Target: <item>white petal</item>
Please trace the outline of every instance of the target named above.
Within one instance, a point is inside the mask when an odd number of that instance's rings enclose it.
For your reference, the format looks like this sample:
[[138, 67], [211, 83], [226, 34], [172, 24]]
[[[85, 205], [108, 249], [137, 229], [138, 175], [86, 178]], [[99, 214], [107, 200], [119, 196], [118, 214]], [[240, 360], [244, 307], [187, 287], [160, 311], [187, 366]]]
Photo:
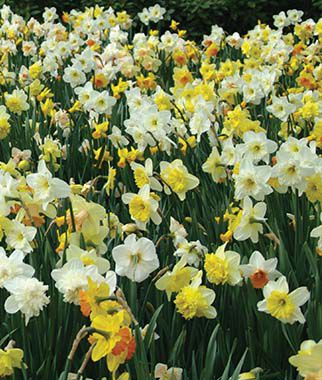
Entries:
[[249, 263], [257, 268], [262, 268], [265, 261], [264, 257], [262, 255], [259, 251], [254, 251], [251, 256], [249, 262]]
[[140, 238], [137, 242], [137, 248], [138, 250], [141, 254], [143, 259], [146, 260], [153, 260], [155, 255], [156, 255], [156, 250], [153, 242], [150, 240], [144, 237], [142, 238]]
[[263, 301], [259, 301], [257, 304], [257, 307], [259, 311], [263, 312], [267, 312], [267, 309], [266, 300], [261, 300]]
[[310, 297], [310, 293], [306, 287], [300, 287], [293, 291], [289, 294], [290, 297], [297, 306], [301, 306], [306, 303], [309, 299]]
[[10, 314], [13, 314], [19, 311], [19, 306], [15, 300], [14, 296], [9, 296], [6, 300], [4, 306], [6, 312]]

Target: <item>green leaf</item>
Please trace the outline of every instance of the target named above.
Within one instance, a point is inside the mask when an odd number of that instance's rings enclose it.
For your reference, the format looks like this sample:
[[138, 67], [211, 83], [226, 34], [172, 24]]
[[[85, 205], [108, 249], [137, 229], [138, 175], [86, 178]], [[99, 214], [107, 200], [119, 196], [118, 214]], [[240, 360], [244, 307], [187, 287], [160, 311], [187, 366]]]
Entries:
[[153, 339], [154, 333], [156, 328], [157, 320], [161, 311], [163, 307], [163, 305], [161, 304], [154, 313], [149, 323], [146, 334], [144, 338], [144, 341], [146, 349], [148, 350], [154, 338]]

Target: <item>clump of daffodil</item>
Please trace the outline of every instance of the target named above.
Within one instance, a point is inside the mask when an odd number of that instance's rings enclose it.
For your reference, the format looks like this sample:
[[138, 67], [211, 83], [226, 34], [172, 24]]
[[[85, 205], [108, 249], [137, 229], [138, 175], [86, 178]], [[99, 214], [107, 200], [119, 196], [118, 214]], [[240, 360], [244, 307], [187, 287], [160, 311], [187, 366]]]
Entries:
[[245, 132], [250, 131], [259, 132], [264, 130], [260, 127], [260, 123], [257, 119], [256, 121], [251, 120], [249, 111], [246, 109], [243, 110], [240, 106], [236, 106], [233, 110], [229, 111], [226, 116], [224, 122], [224, 128], [222, 133], [229, 136], [234, 135], [242, 137]]

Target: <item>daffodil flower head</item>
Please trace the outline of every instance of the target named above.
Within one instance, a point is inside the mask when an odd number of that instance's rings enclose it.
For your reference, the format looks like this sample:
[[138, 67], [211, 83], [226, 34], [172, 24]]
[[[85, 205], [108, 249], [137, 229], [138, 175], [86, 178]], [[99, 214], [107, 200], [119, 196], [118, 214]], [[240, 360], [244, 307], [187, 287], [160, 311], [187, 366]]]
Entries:
[[21, 368], [23, 356], [24, 354], [22, 350], [17, 348], [9, 348], [11, 349], [4, 350], [0, 349], [0, 375], [1, 379], [3, 377], [10, 376], [14, 374], [14, 368]]
[[311, 340], [307, 340], [301, 343], [300, 349], [297, 354], [290, 357], [289, 361], [292, 366], [296, 367], [299, 374], [305, 378], [305, 380], [318, 380], [322, 379], [322, 339], [318, 342]]
[[118, 333], [121, 327], [124, 320], [124, 313], [126, 313], [122, 310], [114, 314], [98, 315], [94, 317], [90, 326], [97, 331], [92, 334], [91, 339], [95, 344], [94, 348], [91, 355], [93, 361], [97, 361], [111, 353], [116, 344], [121, 340], [121, 336]]
[[258, 310], [269, 314], [284, 323], [288, 323], [293, 324], [298, 321], [300, 323], [305, 323], [305, 318], [301, 311], [300, 307], [308, 301], [310, 294], [306, 287], [301, 287], [289, 293], [289, 287], [286, 278], [283, 276], [275, 281], [269, 281], [267, 285], [264, 287], [263, 292], [265, 299], [257, 303]]
[[170, 195], [170, 189], [177, 194], [181, 201], [185, 200], [187, 192], [193, 189], [199, 185], [199, 179], [188, 172], [187, 168], [183, 164], [183, 163], [179, 158], [170, 163], [163, 161], [160, 163], [161, 173], [161, 177], [165, 184], [165, 192]]
[[178, 263], [174, 267], [172, 271], [166, 272], [155, 284], [158, 290], [165, 290], [167, 295], [169, 301], [171, 298], [171, 294], [179, 292], [183, 287], [188, 286], [192, 278], [196, 275], [198, 271], [196, 268], [189, 267], [185, 266], [187, 265], [186, 257], [182, 256]]
[[209, 319], [215, 318], [217, 314], [216, 309], [211, 305], [215, 298], [215, 293], [213, 290], [209, 289], [204, 286], [201, 286], [202, 276], [202, 271], [199, 271], [196, 275], [192, 280], [190, 285], [183, 287], [176, 297], [174, 302], [177, 308], [179, 313], [182, 314], [185, 319], [191, 319], [195, 317], [205, 317]]
[[241, 276], [239, 268], [240, 259], [240, 255], [236, 252], [232, 251], [225, 251], [226, 243], [218, 248], [215, 253], [206, 254], [204, 267], [206, 271], [208, 280], [212, 283], [215, 283], [216, 285], [223, 284], [227, 283], [232, 286], [238, 284], [241, 280]]
[[124, 244], [114, 247], [112, 251], [112, 255], [116, 265], [115, 271], [118, 275], [127, 277], [131, 280], [137, 282], [143, 282], [149, 275], [149, 274], [159, 267], [159, 261], [154, 244], [152, 241], [144, 237], [137, 239], [135, 234], [131, 234], [124, 240]]
[[158, 201], [152, 195], [150, 192], [150, 185], [146, 184], [139, 190], [138, 194], [132, 193], [127, 193], [122, 195], [122, 200], [125, 204], [129, 204], [129, 211], [132, 219], [135, 221], [139, 228], [145, 230], [147, 224], [150, 219], [157, 225], [161, 223], [161, 218], [158, 212]]
[[274, 280], [281, 275], [276, 269], [277, 264], [278, 262], [277, 258], [274, 258], [266, 260], [263, 256], [259, 251], [254, 251], [251, 256], [248, 264], [240, 266], [243, 277], [249, 278], [254, 288], [259, 289], [264, 287], [270, 280]]

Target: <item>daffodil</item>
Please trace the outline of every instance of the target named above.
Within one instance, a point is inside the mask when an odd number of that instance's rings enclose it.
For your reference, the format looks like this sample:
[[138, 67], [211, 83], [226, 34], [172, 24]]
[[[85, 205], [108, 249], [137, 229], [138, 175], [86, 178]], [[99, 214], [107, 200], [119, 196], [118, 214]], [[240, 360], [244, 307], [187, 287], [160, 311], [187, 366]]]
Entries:
[[24, 111], [28, 110], [30, 107], [29, 103], [27, 101], [27, 96], [23, 90], [16, 90], [16, 89], [11, 93], [13, 94], [9, 94], [5, 95], [5, 102], [6, 106], [9, 110], [10, 111], [19, 115]]
[[91, 319], [98, 315], [105, 315], [108, 310], [114, 308], [117, 310], [120, 308], [117, 302], [108, 299], [111, 295], [114, 290], [116, 282], [116, 278], [114, 273], [114, 276], [110, 276], [109, 283], [104, 281], [100, 283], [94, 281], [88, 276], [88, 290], [80, 290], [79, 296], [80, 302], [80, 307], [83, 315], [88, 317], [91, 313]]
[[109, 261], [105, 258], [98, 255], [94, 249], [89, 250], [89, 251], [81, 249], [81, 248], [73, 244], [70, 244], [68, 248], [66, 250], [66, 257], [67, 261], [69, 261], [75, 259], [80, 259], [86, 267], [88, 265], [93, 265], [97, 266], [99, 274], [103, 274], [105, 273], [109, 270], [110, 266], [110, 265]]
[[243, 277], [249, 278], [254, 288], [263, 288], [270, 280], [274, 280], [281, 275], [276, 269], [277, 264], [279, 259], [273, 258], [265, 260], [262, 254], [258, 251], [254, 251], [251, 256], [248, 264], [241, 265], [240, 267]]
[[23, 350], [16, 348], [10, 348], [6, 350], [4, 350], [0, 349], [0, 375], [1, 379], [3, 377], [10, 376], [14, 374], [14, 369], [16, 368], [20, 368], [22, 367], [22, 363], [23, 355], [24, 355]]
[[81, 260], [77, 259], [72, 259], [61, 268], [52, 270], [51, 276], [55, 282], [55, 286], [64, 296], [64, 301], [69, 303], [73, 303], [77, 305], [80, 303], [79, 296], [79, 292], [82, 290], [87, 290], [88, 286], [88, 276], [95, 282], [99, 283], [104, 282], [104, 277], [100, 276], [97, 268], [95, 265], [91, 265], [85, 266]]
[[288, 323], [293, 324], [298, 321], [300, 323], [305, 323], [305, 318], [301, 311], [300, 307], [308, 301], [310, 297], [310, 294], [306, 287], [301, 287], [289, 293], [289, 287], [286, 278], [283, 276], [275, 281], [269, 281], [262, 291], [265, 299], [257, 303], [258, 310], [269, 314], [284, 323]]
[[225, 179], [227, 175], [226, 173], [225, 166], [223, 163], [217, 148], [213, 147], [211, 153], [205, 162], [202, 167], [203, 171], [207, 173], [210, 173], [215, 183], [221, 182], [224, 178]]
[[148, 183], [139, 190], [138, 194], [132, 193], [127, 193], [122, 195], [122, 200], [124, 203], [129, 205], [129, 210], [131, 217], [135, 222], [139, 228], [145, 230], [147, 224], [151, 219], [155, 225], [160, 224], [162, 220], [160, 215], [158, 211], [159, 205], [157, 200], [153, 196], [150, 192], [150, 187]]
[[174, 302], [177, 308], [179, 313], [186, 319], [191, 319], [195, 317], [205, 317], [209, 319], [212, 319], [216, 317], [217, 313], [215, 308], [211, 306], [214, 301], [215, 297], [215, 292], [212, 290], [201, 285], [202, 279], [202, 271], [199, 271], [191, 281], [190, 285], [183, 287], [176, 297]]
[[170, 195], [170, 189], [177, 194], [181, 201], [185, 200], [187, 192], [193, 189], [199, 185], [199, 179], [188, 172], [187, 168], [183, 164], [183, 163], [179, 158], [170, 163], [163, 161], [160, 164], [161, 174], [160, 172], [161, 177], [164, 182], [165, 186], [165, 192]]
[[289, 359], [290, 364], [296, 368], [300, 375], [304, 377], [305, 380], [322, 380], [322, 339], [318, 342], [311, 340], [307, 340], [301, 343], [299, 352], [295, 355], [291, 356]]
[[70, 188], [68, 184], [60, 179], [54, 178], [50, 172], [47, 168], [44, 160], [40, 160], [38, 164], [38, 168], [37, 173], [29, 174], [26, 178], [27, 184], [32, 188], [34, 192], [34, 196], [35, 200], [43, 202], [42, 203], [45, 210], [48, 206], [48, 204], [57, 198], [67, 198], [70, 194]]
[[162, 187], [159, 181], [154, 177], [153, 176], [153, 165], [152, 160], [149, 158], [145, 160], [145, 164], [144, 166], [133, 161], [130, 165], [132, 170], [133, 170], [134, 178], [135, 182], [139, 189], [141, 189], [144, 185], [149, 184], [151, 189], [151, 190], [158, 191], [162, 191]]
[[35, 271], [33, 267], [23, 262], [24, 258], [24, 252], [17, 250], [13, 251], [10, 255], [7, 255], [4, 249], [0, 246], [0, 289], [4, 286], [5, 282], [9, 280], [19, 276], [28, 277], [32, 277]]
[[21, 311], [25, 318], [25, 324], [27, 325], [31, 317], [35, 316], [39, 316], [40, 312], [49, 304], [49, 297], [45, 294], [48, 289], [48, 285], [45, 285], [40, 281], [35, 278], [29, 278], [21, 276], [18, 276], [5, 282], [4, 287], [11, 294], [6, 300], [4, 306], [7, 313], [14, 314]]
[[100, 314], [94, 317], [90, 326], [97, 331], [93, 333], [91, 337], [91, 341], [95, 343], [94, 348], [91, 355], [93, 361], [97, 361], [111, 353], [113, 349], [120, 340], [121, 342], [121, 336], [118, 334], [121, 328], [125, 315], [123, 310], [111, 315], [104, 315]]
[[174, 266], [172, 271], [168, 271], [156, 282], [155, 286], [160, 290], [166, 291], [167, 296], [169, 301], [170, 301], [172, 293], [176, 293], [180, 291], [184, 287], [189, 285], [191, 280], [197, 273], [198, 269], [191, 267], [186, 266], [187, 262], [185, 257], [183, 256], [175, 266]]
[[259, 202], [253, 206], [252, 200], [248, 197], [245, 197], [243, 204], [243, 209], [241, 217], [238, 221], [239, 222], [234, 231], [233, 235], [236, 240], [243, 241], [249, 238], [251, 239], [253, 243], [257, 243], [259, 238], [259, 233], [263, 233], [263, 224], [266, 220], [265, 216], [267, 207], [264, 202]]
[[35, 237], [37, 230], [34, 226], [26, 226], [22, 223], [21, 223], [16, 220], [11, 220], [5, 224], [6, 240], [8, 246], [17, 250], [20, 250], [26, 254], [33, 250], [31, 243]]
[[233, 286], [237, 284], [241, 281], [241, 276], [239, 267], [240, 261], [240, 256], [237, 252], [231, 251], [225, 251], [226, 246], [227, 242], [218, 248], [215, 253], [206, 254], [204, 267], [207, 274], [207, 278], [211, 283], [215, 283], [216, 285], [228, 283], [228, 284]]
[[135, 234], [130, 234], [124, 241], [124, 245], [119, 245], [113, 248], [112, 255], [116, 265], [115, 271], [118, 275], [127, 277], [131, 280], [137, 282], [143, 282], [149, 275], [151, 273], [159, 267], [159, 261], [154, 244], [151, 240], [143, 237], [136, 240]]
[[156, 379], [163, 380], [182, 380], [183, 372], [183, 368], [173, 367], [167, 368], [169, 367], [165, 364], [159, 363], [155, 366], [154, 372], [154, 376]]

